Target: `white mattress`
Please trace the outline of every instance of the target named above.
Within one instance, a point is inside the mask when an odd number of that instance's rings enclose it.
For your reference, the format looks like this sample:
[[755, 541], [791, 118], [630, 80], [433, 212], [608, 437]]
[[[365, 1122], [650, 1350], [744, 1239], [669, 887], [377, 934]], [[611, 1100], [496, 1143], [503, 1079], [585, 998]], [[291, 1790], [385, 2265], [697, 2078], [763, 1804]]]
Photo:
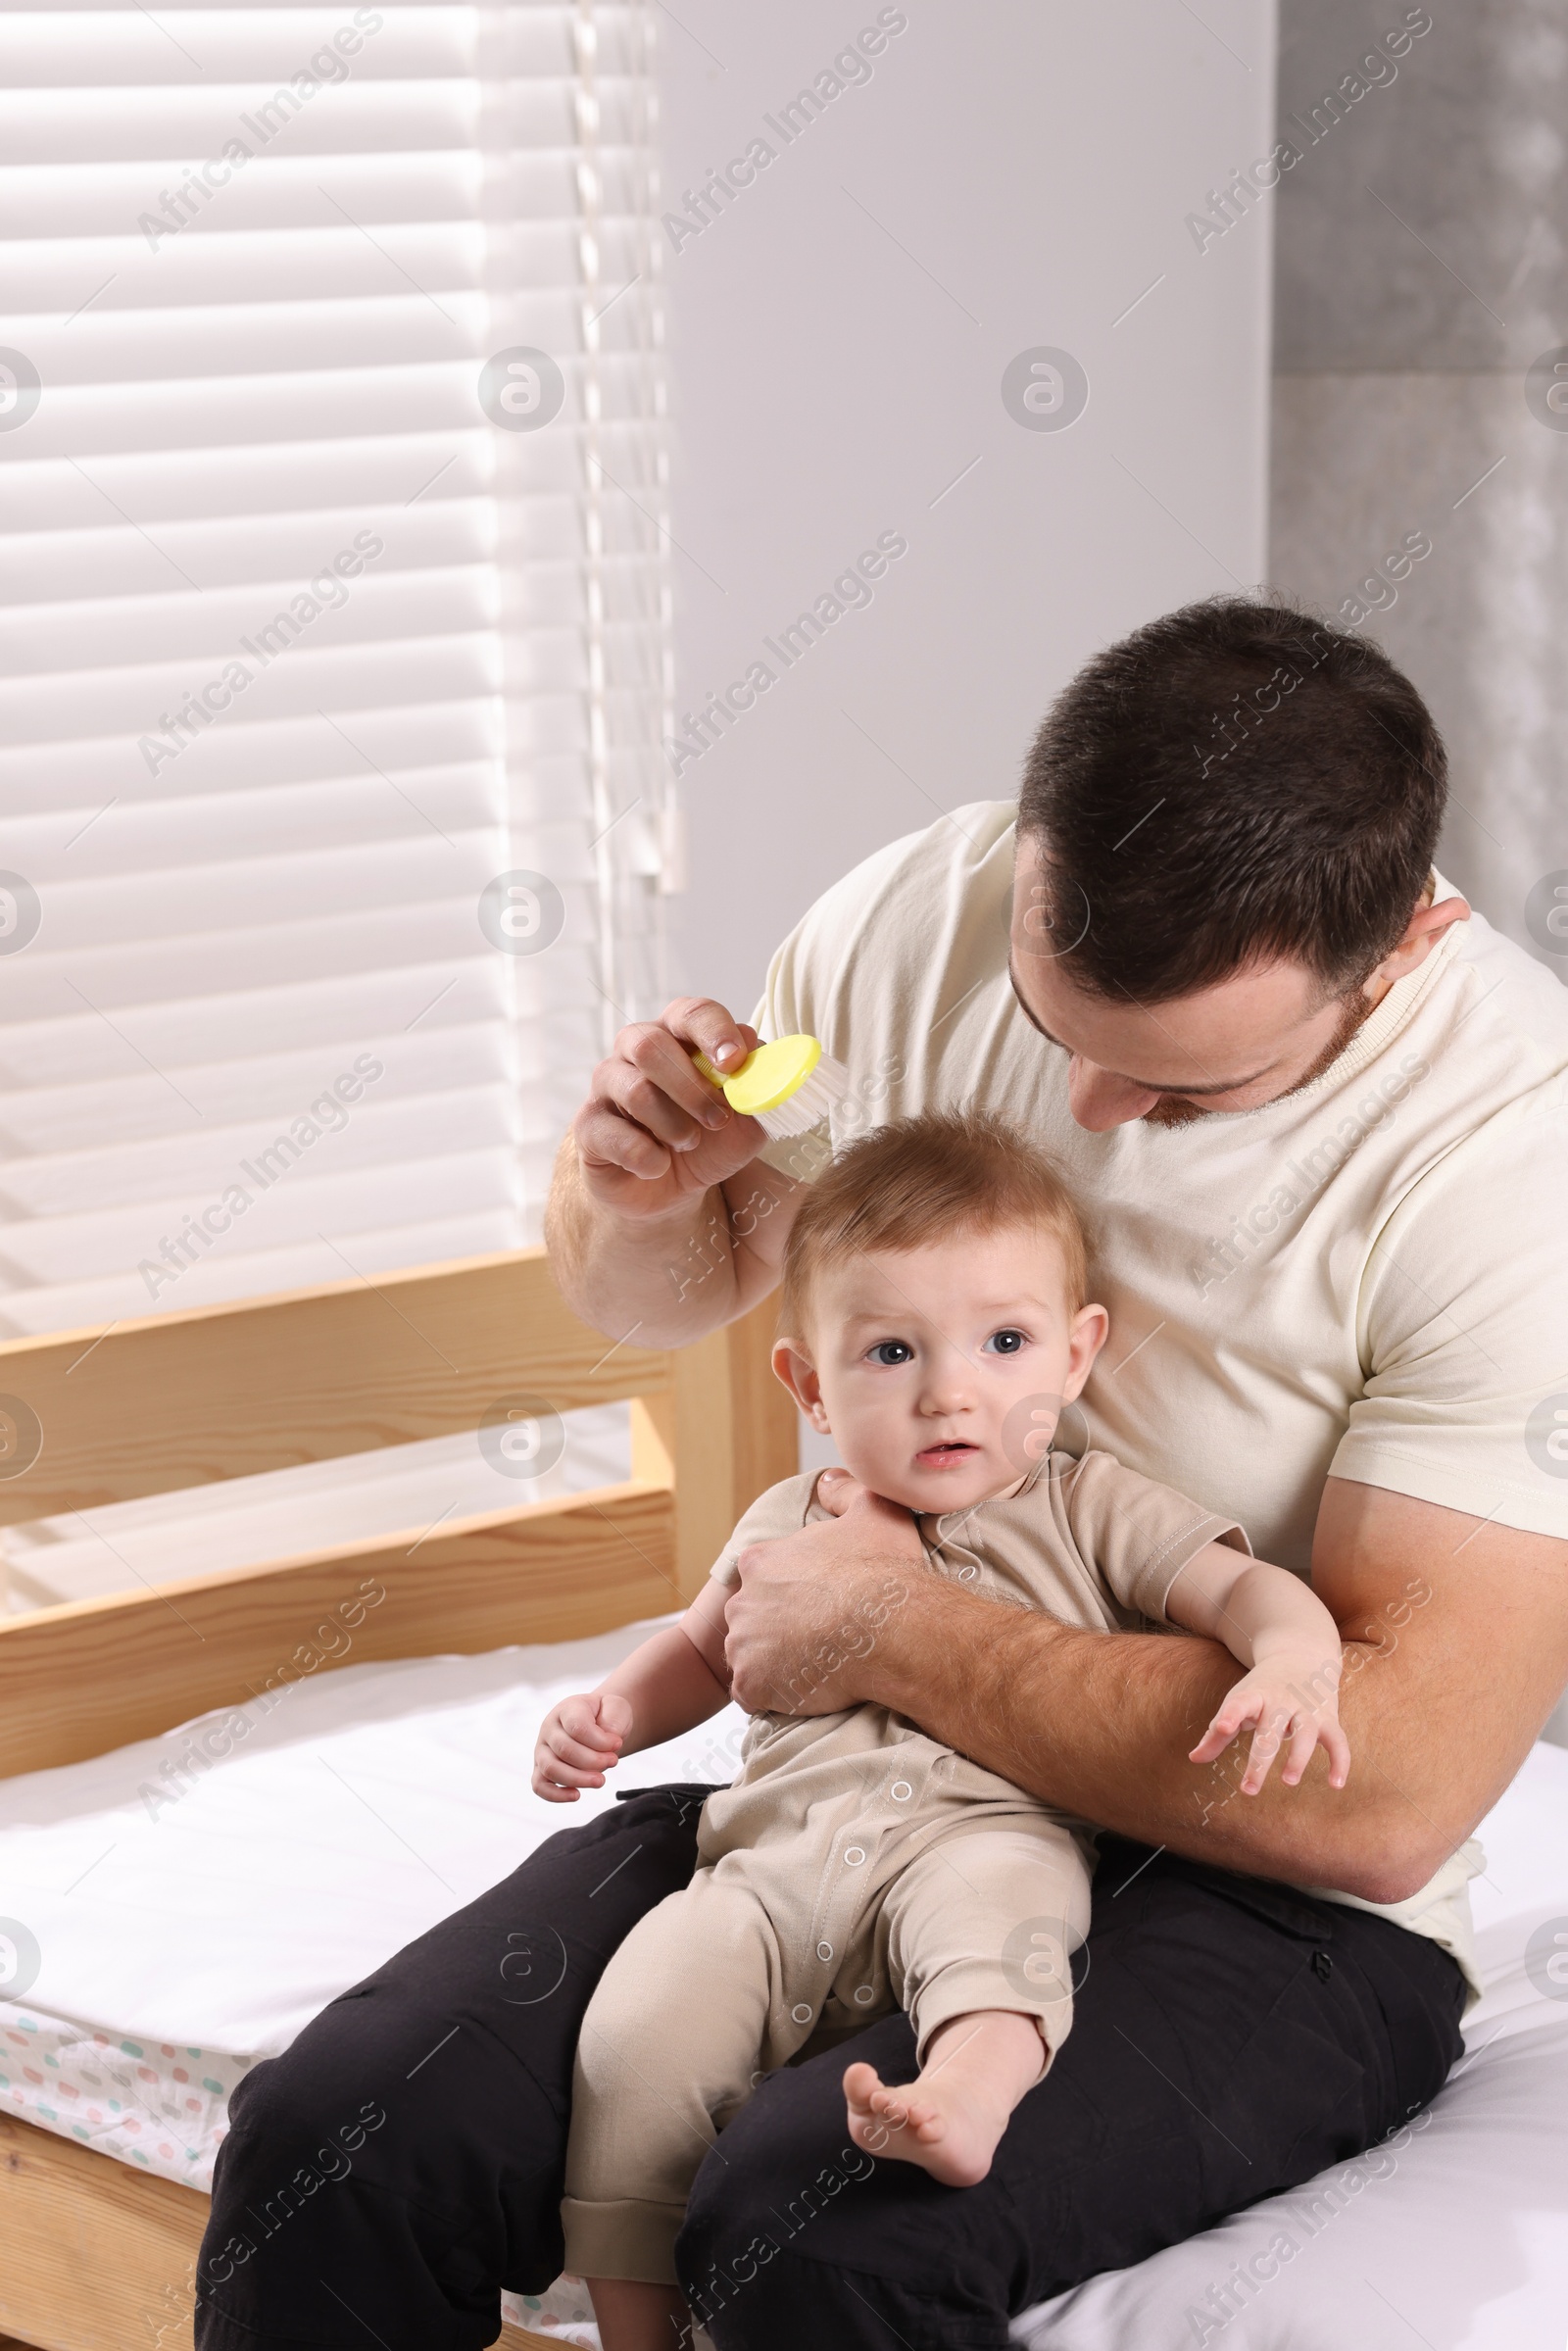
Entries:
[[[231, 1753], [168, 1801], [164, 1767], [186, 1751], [194, 1726], [89, 1762], [0, 1783], [0, 1935], [38, 1953], [35, 1978], [0, 2007], [0, 2105], [163, 2177], [205, 2186], [222, 2135], [228, 2093], [249, 2065], [285, 2047], [314, 2013], [398, 1947], [509, 1872], [545, 1837], [613, 1800], [611, 1790], [569, 1808], [544, 1805], [527, 1787], [535, 1727], [557, 1695], [596, 1680], [646, 1629], [629, 1628], [592, 1642], [341, 1670], [296, 1688], [268, 1715], [252, 1704]], [[1467, 2057], [1410, 2142], [1260, 2207], [1127, 2272], [1101, 2277], [1016, 2323], [1016, 2337], [1042, 2351], [1152, 2351], [1222, 2341], [1232, 2351], [1563, 2351], [1568, 2327], [1568, 1988], [1528, 1980], [1523, 1952], [1533, 1931], [1568, 1916], [1568, 1752], [1541, 1745], [1482, 1832], [1490, 1867], [1472, 1887], [1489, 1992], [1467, 2022]], [[733, 1708], [689, 1737], [630, 1761], [623, 1784], [729, 1778], [744, 1725]], [[584, 2339], [568, 2293], [513, 2314]]]

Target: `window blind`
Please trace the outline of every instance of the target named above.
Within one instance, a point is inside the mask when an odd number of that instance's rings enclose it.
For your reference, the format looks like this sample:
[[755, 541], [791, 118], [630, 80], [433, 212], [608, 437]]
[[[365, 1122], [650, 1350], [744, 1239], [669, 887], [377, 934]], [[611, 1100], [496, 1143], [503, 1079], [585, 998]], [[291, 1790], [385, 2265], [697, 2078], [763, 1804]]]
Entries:
[[0, 523], [6, 535], [0, 749], [0, 1330], [74, 1328], [534, 1239], [553, 1146], [611, 1029], [660, 997], [660, 899], [676, 878], [663, 739], [672, 731], [654, 104], [646, 6], [132, 5], [0, 10]]

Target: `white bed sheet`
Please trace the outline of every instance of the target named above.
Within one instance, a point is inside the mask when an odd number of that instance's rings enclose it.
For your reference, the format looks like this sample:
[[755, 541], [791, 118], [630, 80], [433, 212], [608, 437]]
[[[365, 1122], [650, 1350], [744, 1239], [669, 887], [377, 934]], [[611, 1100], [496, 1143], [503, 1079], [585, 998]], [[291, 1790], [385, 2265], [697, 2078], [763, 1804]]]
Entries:
[[[0, 1783], [0, 1935], [15, 1921], [37, 1945], [37, 1975], [0, 2007], [0, 2105], [166, 2178], [208, 2184], [230, 2091], [249, 2065], [282, 2048], [330, 1998], [519, 1863], [543, 1837], [614, 1800], [608, 1790], [570, 1808], [544, 1805], [527, 1787], [535, 1728], [558, 1694], [590, 1685], [646, 1633], [634, 1626], [592, 1641], [341, 1670], [296, 1687], [269, 1712], [251, 1704], [230, 1752], [169, 1800], [166, 1768], [225, 1713], [93, 1761]], [[1525, 1969], [1530, 1935], [1568, 1922], [1568, 1751], [1541, 1745], [1482, 1831], [1489, 1870], [1472, 1887], [1488, 1994], [1467, 2022], [1467, 2054], [1419, 2133], [1125, 2272], [1100, 2277], [1015, 2323], [1015, 2337], [1036, 2351], [1157, 2351], [1223, 2342], [1230, 2351], [1564, 2351], [1568, 2330], [1568, 1989]], [[694, 1734], [631, 1761], [624, 1784], [729, 1778], [745, 1725], [733, 1708]], [[568, 2292], [513, 2314], [583, 2339]]]

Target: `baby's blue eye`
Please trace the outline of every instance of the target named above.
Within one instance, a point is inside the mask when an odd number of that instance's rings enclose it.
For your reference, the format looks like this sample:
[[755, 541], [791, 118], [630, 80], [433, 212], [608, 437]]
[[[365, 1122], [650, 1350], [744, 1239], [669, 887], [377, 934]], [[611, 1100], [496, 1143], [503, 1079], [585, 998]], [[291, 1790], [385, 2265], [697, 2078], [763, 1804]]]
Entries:
[[888, 1367], [896, 1367], [912, 1360], [913, 1351], [906, 1342], [890, 1341], [876, 1344], [868, 1351], [869, 1359], [875, 1363]]
[[1000, 1354], [1008, 1355], [1017, 1353], [1027, 1343], [1026, 1333], [1013, 1328], [1005, 1328], [993, 1334], [985, 1344], [987, 1347]]

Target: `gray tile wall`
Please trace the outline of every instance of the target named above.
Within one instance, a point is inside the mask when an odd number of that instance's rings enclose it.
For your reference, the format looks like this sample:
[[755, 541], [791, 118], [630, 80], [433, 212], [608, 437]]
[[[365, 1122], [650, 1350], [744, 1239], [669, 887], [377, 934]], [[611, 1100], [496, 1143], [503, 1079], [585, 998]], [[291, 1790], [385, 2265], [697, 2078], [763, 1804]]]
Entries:
[[[1383, 84], [1348, 100], [1342, 86], [1408, 12], [1363, 0], [1282, 0], [1279, 128], [1304, 152], [1282, 178], [1278, 197], [1271, 577], [1334, 613], [1353, 598], [1374, 612], [1368, 626], [1416, 679], [1444, 729], [1453, 761], [1454, 805], [1443, 851], [1446, 871], [1503, 928], [1548, 959], [1524, 925], [1525, 899], [1543, 873], [1568, 866], [1568, 373], [1558, 428], [1527, 406], [1527, 370], [1542, 354], [1568, 342], [1568, 0], [1437, 0], [1408, 14], [1433, 21]], [[1410, 532], [1431, 539], [1431, 553], [1395, 580], [1383, 565]], [[1348, 111], [1308, 144], [1313, 110], [1333, 90]]]

